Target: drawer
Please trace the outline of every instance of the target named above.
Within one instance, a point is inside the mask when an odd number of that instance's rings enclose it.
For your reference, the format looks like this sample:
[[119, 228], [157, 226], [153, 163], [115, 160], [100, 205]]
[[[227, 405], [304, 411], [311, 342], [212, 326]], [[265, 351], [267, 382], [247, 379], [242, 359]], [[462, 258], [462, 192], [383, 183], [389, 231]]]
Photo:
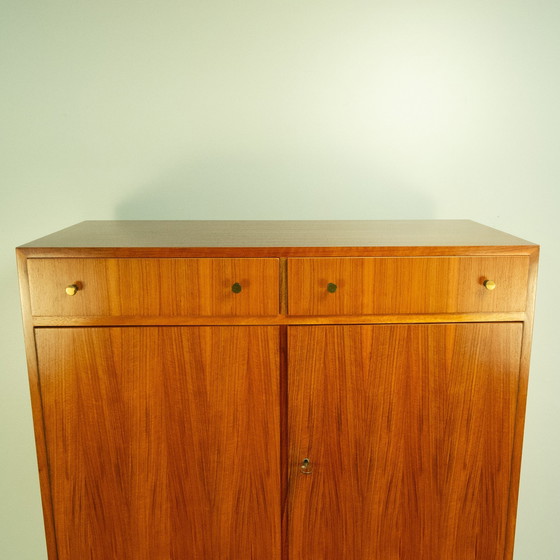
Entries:
[[[288, 260], [288, 314], [293, 315], [346, 315], [456, 313], [483, 312], [513, 312], [524, 311], [526, 306], [529, 257], [523, 256], [480, 257], [326, 258], [292, 258]], [[487, 279], [495, 283], [495, 289], [484, 287]]]
[[[28, 267], [32, 313], [35, 316], [269, 316], [279, 314], [279, 271], [278, 258], [111, 258], [107, 259], [85, 258], [49, 258], [45, 259], [28, 259]], [[74, 285], [78, 288], [74, 295], [67, 295], [66, 287]]]

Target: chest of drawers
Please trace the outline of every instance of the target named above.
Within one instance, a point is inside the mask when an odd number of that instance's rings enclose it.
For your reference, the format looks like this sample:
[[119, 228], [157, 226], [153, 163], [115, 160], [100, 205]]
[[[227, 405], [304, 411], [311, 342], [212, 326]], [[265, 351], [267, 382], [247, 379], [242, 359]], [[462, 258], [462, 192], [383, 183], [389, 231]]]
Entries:
[[512, 557], [538, 255], [537, 245], [469, 221], [368, 222], [85, 222], [17, 248], [30, 384], [49, 559], [182, 560], [288, 560], [508, 560]]

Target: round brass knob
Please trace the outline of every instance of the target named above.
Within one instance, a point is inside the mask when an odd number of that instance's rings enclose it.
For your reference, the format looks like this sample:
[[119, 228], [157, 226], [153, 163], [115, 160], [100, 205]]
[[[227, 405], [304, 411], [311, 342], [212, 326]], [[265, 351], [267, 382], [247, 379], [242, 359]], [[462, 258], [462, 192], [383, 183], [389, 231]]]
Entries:
[[241, 284], [237, 283], [237, 282], [233, 284], [231, 289], [233, 293], [239, 293], [243, 290]]
[[72, 296], [74, 296], [79, 290], [79, 286], [75, 284], [70, 284], [72, 285], [68, 285], [65, 290], [67, 295]]
[[484, 287], [488, 290], [493, 290], [496, 288], [496, 284], [494, 281], [490, 280], [485, 280], [483, 283]]
[[337, 285], [333, 283], [328, 283], [327, 286], [327, 291], [330, 293], [335, 293], [337, 289]]

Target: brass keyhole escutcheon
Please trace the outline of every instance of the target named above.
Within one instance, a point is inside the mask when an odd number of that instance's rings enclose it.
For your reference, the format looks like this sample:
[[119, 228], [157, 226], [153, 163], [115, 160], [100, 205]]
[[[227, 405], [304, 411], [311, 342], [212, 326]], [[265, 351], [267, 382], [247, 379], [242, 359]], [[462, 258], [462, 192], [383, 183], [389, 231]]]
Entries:
[[240, 293], [242, 291], [242, 287], [241, 284], [236, 282], [232, 286], [232, 292], [236, 294]]
[[300, 466], [300, 467], [302, 474], [312, 474], [312, 467], [311, 467], [309, 458], [304, 458]]
[[328, 283], [327, 286], [327, 291], [330, 293], [335, 293], [337, 290], [337, 285], [333, 283]]

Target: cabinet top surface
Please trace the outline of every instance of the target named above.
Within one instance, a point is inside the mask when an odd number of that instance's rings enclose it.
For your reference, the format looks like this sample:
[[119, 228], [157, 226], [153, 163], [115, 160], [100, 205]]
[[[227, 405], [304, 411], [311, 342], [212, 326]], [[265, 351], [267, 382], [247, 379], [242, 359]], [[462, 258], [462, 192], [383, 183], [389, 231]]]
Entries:
[[469, 220], [343, 221], [193, 221], [85, 221], [21, 246], [31, 256], [48, 256], [60, 253], [73, 253], [72, 249], [93, 250], [102, 253], [119, 253], [119, 249], [153, 250], [158, 249], [207, 250], [209, 254], [220, 249], [241, 250], [255, 249], [255, 256], [265, 256], [272, 249], [294, 249], [304, 254], [306, 249], [329, 248], [353, 248], [357, 251], [371, 252], [383, 248], [479, 248], [483, 249], [498, 248], [508, 252], [515, 248], [531, 249], [536, 247], [533, 243]]

